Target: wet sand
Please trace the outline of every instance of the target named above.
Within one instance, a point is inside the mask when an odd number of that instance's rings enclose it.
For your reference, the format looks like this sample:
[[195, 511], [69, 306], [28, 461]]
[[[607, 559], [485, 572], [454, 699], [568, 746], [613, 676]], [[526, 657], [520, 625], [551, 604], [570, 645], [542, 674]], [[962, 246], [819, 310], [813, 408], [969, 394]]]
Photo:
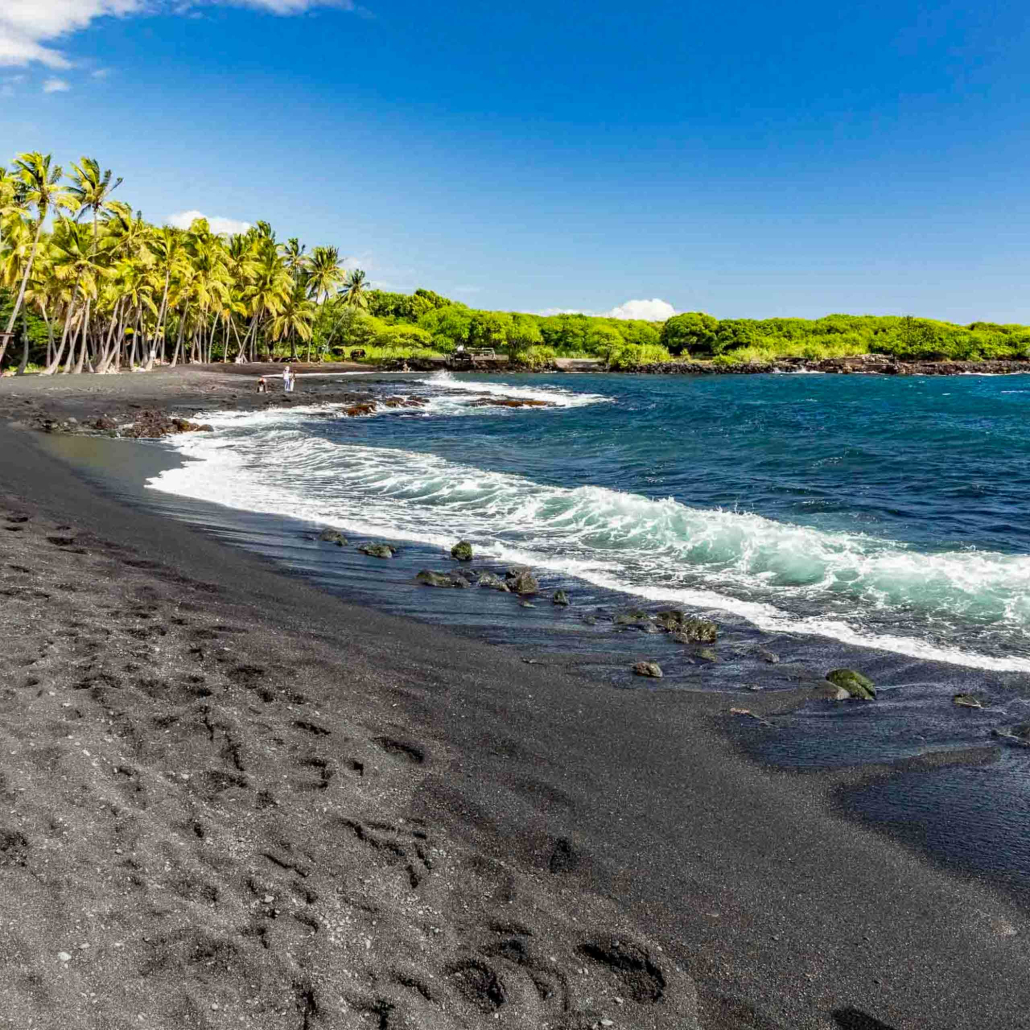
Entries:
[[[728, 698], [712, 693], [619, 690], [523, 661], [517, 653], [341, 601], [182, 525], [101, 496], [18, 428], [0, 428], [0, 562], [5, 680], [0, 698], [0, 947], [4, 1027], [524, 1027], [955, 1028], [1023, 1025], [1028, 918], [1013, 900], [926, 862], [900, 844], [840, 817], [832, 801], [842, 776], [771, 771], [741, 757], [726, 737]], [[31, 422], [48, 413], [81, 418], [136, 404], [186, 411], [218, 403], [266, 403], [228, 378], [188, 370], [145, 375], [0, 382], [0, 414]], [[791, 701], [781, 692], [748, 703], [758, 714]]]

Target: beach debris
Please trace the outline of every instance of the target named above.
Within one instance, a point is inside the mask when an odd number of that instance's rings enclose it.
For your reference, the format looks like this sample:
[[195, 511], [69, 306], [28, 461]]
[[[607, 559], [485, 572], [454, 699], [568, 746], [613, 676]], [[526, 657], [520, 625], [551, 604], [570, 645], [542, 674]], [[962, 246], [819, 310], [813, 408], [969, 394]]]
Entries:
[[494, 589], [503, 592], [511, 592], [507, 583], [498, 576], [488, 571], [479, 571], [477, 581], [479, 586], [485, 588]]
[[341, 547], [346, 545], [347, 541], [345, 537], [338, 531], [330, 528], [326, 528], [321, 531], [318, 536], [319, 541], [333, 543]]
[[826, 678], [830, 683], [846, 691], [850, 697], [860, 700], [875, 700], [877, 695], [876, 687], [872, 680], [860, 673], [854, 670], [844, 668], [831, 671]]
[[663, 678], [663, 672], [659, 664], [652, 661], [640, 661], [633, 665], [632, 670], [635, 675], [652, 678]]
[[456, 561], [468, 562], [473, 560], [473, 550], [472, 546], [469, 542], [462, 540], [455, 544], [451, 549], [450, 554]]
[[972, 694], [966, 693], [958, 693], [953, 696], [952, 701], [956, 706], [977, 709], [981, 709], [983, 705], [979, 698]]
[[767, 649], [759, 649], [757, 655], [761, 660], [770, 664], [778, 664], [781, 660], [779, 655]]
[[538, 594], [540, 587], [539, 582], [528, 568], [523, 567], [509, 568], [506, 578], [507, 585], [512, 592], [525, 596]]
[[441, 588], [467, 588], [472, 586], [465, 577], [455, 573], [442, 573], [429, 570], [420, 570], [416, 576], [416, 581], [423, 585]]
[[358, 548], [359, 552], [368, 556], [384, 559], [392, 558], [397, 552], [398, 548], [386, 543], [372, 543], [363, 545]]
[[552, 604], [558, 606], [565, 607], [572, 604], [566, 591], [561, 589], [555, 591], [552, 600]]

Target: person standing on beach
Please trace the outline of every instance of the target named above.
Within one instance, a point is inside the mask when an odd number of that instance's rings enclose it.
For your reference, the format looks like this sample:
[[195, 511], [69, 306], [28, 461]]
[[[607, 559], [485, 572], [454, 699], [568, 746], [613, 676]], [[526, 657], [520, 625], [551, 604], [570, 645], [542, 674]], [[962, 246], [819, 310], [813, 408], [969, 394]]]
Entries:
[[283, 370], [282, 376], [283, 380], [283, 388], [285, 393], [291, 392], [291, 373], [290, 366], [286, 365]]

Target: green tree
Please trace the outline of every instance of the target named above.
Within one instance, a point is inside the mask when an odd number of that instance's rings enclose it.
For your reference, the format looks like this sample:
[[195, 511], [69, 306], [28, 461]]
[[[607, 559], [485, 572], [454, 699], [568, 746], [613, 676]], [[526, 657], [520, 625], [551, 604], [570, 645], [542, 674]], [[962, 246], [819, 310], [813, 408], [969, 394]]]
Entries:
[[517, 362], [524, 358], [531, 347], [542, 344], [543, 339], [540, 329], [536, 321], [532, 316], [524, 315], [514, 315], [509, 317], [509, 323], [504, 327], [505, 341], [510, 361]]
[[661, 330], [659, 342], [673, 355], [681, 355], [685, 353], [711, 353], [719, 326], [718, 320], [707, 314], [699, 312], [691, 312], [671, 317], [665, 322]]
[[61, 167], [52, 165], [52, 157], [38, 152], [23, 153], [16, 159], [14, 169], [18, 199], [23, 206], [34, 207], [36, 212], [36, 228], [30, 253], [24, 269], [19, 290], [6, 330], [6, 334], [0, 343], [0, 362], [2, 362], [9, 339], [20, 311], [47, 215], [52, 211], [57, 212], [64, 208], [73, 207], [75, 202], [69, 195], [67, 189], [59, 184], [64, 174]]
[[369, 303], [366, 276], [365, 272], [359, 269], [354, 269], [348, 273], [344, 280], [341, 295], [345, 306], [359, 308], [367, 310]]

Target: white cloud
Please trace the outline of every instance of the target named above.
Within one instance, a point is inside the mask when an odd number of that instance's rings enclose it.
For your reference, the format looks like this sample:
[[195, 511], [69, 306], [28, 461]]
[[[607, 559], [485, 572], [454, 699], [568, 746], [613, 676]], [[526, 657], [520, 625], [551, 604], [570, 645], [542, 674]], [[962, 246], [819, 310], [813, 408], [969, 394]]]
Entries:
[[47, 79], [43, 82], [42, 89], [44, 93], [67, 92], [70, 88], [69, 83], [65, 80], [56, 77], [52, 77]]
[[606, 317], [621, 319], [637, 319], [651, 321], [664, 321], [676, 314], [676, 310], [669, 302], [655, 298], [648, 300], [630, 300], [605, 313]]
[[216, 234], [233, 234], [244, 233], [251, 228], [251, 224], [247, 222], [219, 216], [208, 216], [197, 210], [189, 210], [168, 216], [166, 220], [167, 224], [175, 228], [188, 229], [194, 220], [202, 218], [207, 219], [211, 231]]
[[100, 80], [106, 79], [110, 74], [110, 69], [106, 68], [101, 68], [94, 70], [91, 74], [92, 78]]
[[285, 16], [301, 14], [321, 6], [353, 11], [358, 10], [353, 0], [61, 0], [0, 0], [0, 66], [9, 65], [23, 66], [37, 61], [53, 69], [68, 69], [73, 65], [62, 52], [49, 44], [69, 34], [86, 28], [97, 19], [108, 16], [119, 17], [150, 13], [168, 12], [186, 14], [198, 7], [210, 5], [243, 7]]
[[83, 29], [97, 18], [105, 16], [120, 16], [142, 12], [145, 8], [145, 0], [4, 0], [0, 7], [0, 65], [25, 65], [31, 62], [39, 62], [51, 68], [69, 68], [71, 64], [64, 55], [46, 44], [66, 34]]

